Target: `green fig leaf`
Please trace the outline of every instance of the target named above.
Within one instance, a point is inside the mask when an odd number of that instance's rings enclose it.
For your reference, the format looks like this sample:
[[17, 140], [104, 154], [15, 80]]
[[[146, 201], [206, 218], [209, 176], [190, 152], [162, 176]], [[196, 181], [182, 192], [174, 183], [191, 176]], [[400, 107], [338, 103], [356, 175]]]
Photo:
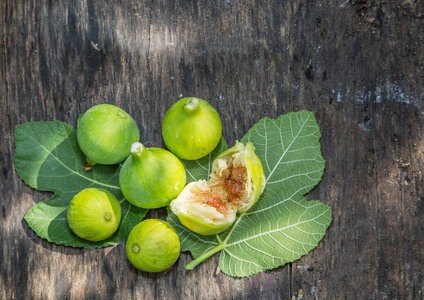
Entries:
[[[191, 269], [215, 253], [220, 252], [219, 265], [222, 272], [233, 277], [246, 277], [267, 270], [273, 269], [299, 259], [317, 246], [332, 221], [331, 208], [318, 201], [308, 201], [304, 195], [319, 183], [323, 174], [325, 163], [320, 150], [320, 136], [319, 127], [312, 112], [302, 111], [282, 115], [276, 119], [264, 118], [254, 125], [241, 140], [244, 144], [249, 141], [254, 144], [256, 153], [262, 162], [267, 182], [263, 193], [257, 203], [247, 212], [239, 214], [234, 224], [226, 231], [217, 235], [203, 236], [190, 231], [183, 226], [172, 212], [168, 210], [168, 221], [176, 230], [180, 238], [182, 251], [190, 251], [195, 259], [185, 267]], [[205, 169], [209, 165], [203, 165]], [[188, 172], [192, 171], [188, 166]]]
[[[15, 130], [15, 146], [14, 167], [23, 181], [35, 189], [43, 191], [50, 191], [54, 193], [53, 197], [36, 205], [27, 212], [25, 219], [29, 226], [41, 237], [53, 243], [76, 247], [97, 248], [116, 244], [124, 241], [133, 227], [140, 222], [148, 210], [138, 208], [127, 202], [120, 191], [118, 178], [120, 166], [116, 165], [107, 166], [98, 165], [86, 172], [83, 167], [84, 155], [79, 148], [76, 136], [76, 131], [72, 126], [60, 121], [52, 122], [31, 122], [17, 126]], [[92, 242], [80, 238], [73, 233], [68, 226], [66, 215], [68, 206], [74, 195], [87, 187], [93, 187], [106, 189], [116, 196], [121, 206], [122, 217], [120, 227], [112, 236], [105, 240], [98, 242]]]

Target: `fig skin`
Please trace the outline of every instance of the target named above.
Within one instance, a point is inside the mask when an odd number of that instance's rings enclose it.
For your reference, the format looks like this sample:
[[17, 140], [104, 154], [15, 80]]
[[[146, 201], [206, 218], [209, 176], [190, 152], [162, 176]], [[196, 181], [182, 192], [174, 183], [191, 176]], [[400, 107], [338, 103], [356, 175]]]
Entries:
[[175, 230], [168, 222], [156, 219], [149, 219], [143, 221], [135, 226], [129, 234], [126, 244], [126, 250], [127, 256], [132, 265], [138, 269], [148, 272], [160, 272], [166, 270], [174, 264], [178, 258], [180, 253], [180, 243], [179, 238]]
[[137, 142], [132, 145], [131, 150], [132, 154], [128, 157], [122, 166], [119, 175], [119, 181], [121, 190], [125, 198], [132, 204], [138, 207], [149, 209], [163, 207], [168, 205], [170, 201], [177, 197], [184, 187], [186, 182], [186, 175], [184, 167], [180, 160], [170, 152], [164, 149], [158, 148], [145, 148], [141, 143]]
[[68, 224], [71, 230], [79, 237], [90, 241], [101, 241], [111, 236], [119, 227], [121, 219], [121, 208], [119, 202], [113, 194], [106, 190], [98, 188], [88, 188], [83, 190], [73, 197], [68, 208], [67, 215]]
[[217, 112], [209, 103], [202, 99], [194, 97], [188, 97], [179, 100], [170, 107], [165, 116], [162, 125], [162, 134], [165, 144], [169, 150], [181, 159], [190, 160], [195, 160], [205, 156], [211, 152], [218, 144], [221, 139], [222, 133], [222, 122]]
[[137, 124], [131, 116], [123, 110], [116, 106], [108, 104], [101, 104], [92, 107], [79, 117], [77, 127], [77, 137], [79, 145], [82, 151], [86, 156], [87, 163], [92, 166], [98, 164], [110, 165], [119, 163], [125, 160], [131, 154], [131, 145], [140, 139], [140, 133]]
[[223, 152], [216, 158], [212, 164], [212, 170], [209, 181], [201, 180], [194, 182], [188, 184], [177, 198], [170, 203], [170, 208], [184, 226], [192, 231], [202, 235], [210, 235], [220, 233], [226, 230], [235, 221], [237, 212], [242, 213], [248, 210], [257, 202], [265, 187], [265, 177], [262, 164], [255, 153], [253, 144], [249, 142], [245, 145], [237, 141], [235, 146]]

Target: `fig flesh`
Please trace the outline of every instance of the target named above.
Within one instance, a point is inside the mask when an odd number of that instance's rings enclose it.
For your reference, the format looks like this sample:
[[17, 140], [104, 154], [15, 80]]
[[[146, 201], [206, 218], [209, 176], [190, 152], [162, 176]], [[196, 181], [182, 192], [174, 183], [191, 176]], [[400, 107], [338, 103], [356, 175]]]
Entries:
[[86, 160], [89, 165], [101, 164], [110, 165], [119, 163], [126, 159], [131, 154], [131, 145], [140, 139], [140, 134], [136, 123], [132, 117], [123, 110], [116, 106], [107, 104], [100, 104], [92, 107], [79, 117], [77, 127], [77, 137], [79, 145], [82, 151], [86, 156]]
[[119, 203], [115, 196], [107, 190], [96, 188], [88, 188], [83, 190], [73, 197], [68, 208], [67, 215], [67, 219], [69, 227], [75, 234], [81, 238], [92, 241], [101, 241], [111, 236], [118, 229], [121, 219], [121, 208]]
[[221, 139], [222, 133], [222, 125], [221, 120], [216, 110], [207, 102], [199, 98], [192, 97], [188, 97], [179, 100], [170, 107], [165, 116], [162, 125], [162, 131], [163, 139], [168, 149], [177, 156], [182, 159], [189, 160], [195, 160], [205, 156], [211, 152], [218, 144]]
[[174, 264], [178, 258], [180, 253], [180, 243], [179, 238], [174, 228], [168, 223], [164, 221], [156, 219], [149, 219], [143, 221], [135, 226], [129, 234], [126, 244], [126, 250], [127, 256], [132, 265], [141, 270], [148, 272], [160, 272], [166, 270]]
[[184, 187], [186, 182], [186, 175], [184, 167], [180, 160], [174, 155], [168, 151], [160, 148], [145, 148], [141, 143], [137, 142], [131, 146], [131, 154], [126, 160], [122, 166], [119, 175], [119, 181], [121, 190], [126, 199], [135, 206], [145, 208], [157, 208], [167, 206], [171, 200], [177, 197]]
[[177, 215], [181, 223], [189, 229], [197, 233], [204, 235], [209, 235], [219, 233], [226, 230], [235, 220], [237, 212], [243, 212], [248, 210], [256, 203], [263, 191], [265, 186], [265, 178], [263, 168], [259, 159], [255, 153], [253, 144], [249, 142], [245, 145], [237, 141], [235, 146], [225, 151], [216, 158], [213, 163], [209, 181], [201, 180], [194, 182], [188, 184], [177, 198], [171, 202], [170, 207], [173, 213]]

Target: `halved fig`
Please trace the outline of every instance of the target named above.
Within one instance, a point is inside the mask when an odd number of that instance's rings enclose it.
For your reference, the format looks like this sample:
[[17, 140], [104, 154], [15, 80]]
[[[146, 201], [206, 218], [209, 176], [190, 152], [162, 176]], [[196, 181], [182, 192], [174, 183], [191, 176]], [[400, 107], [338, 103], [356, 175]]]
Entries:
[[177, 198], [171, 202], [170, 207], [173, 213], [177, 215], [181, 223], [189, 229], [197, 233], [204, 235], [209, 235], [219, 233], [226, 230], [235, 220], [237, 212], [243, 212], [249, 209], [256, 203], [264, 189], [265, 185], [265, 178], [263, 168], [259, 159], [255, 153], [253, 144], [249, 142], [245, 145], [237, 141], [235, 146], [225, 151], [215, 159], [212, 165], [212, 170], [209, 181], [201, 180], [188, 184]]

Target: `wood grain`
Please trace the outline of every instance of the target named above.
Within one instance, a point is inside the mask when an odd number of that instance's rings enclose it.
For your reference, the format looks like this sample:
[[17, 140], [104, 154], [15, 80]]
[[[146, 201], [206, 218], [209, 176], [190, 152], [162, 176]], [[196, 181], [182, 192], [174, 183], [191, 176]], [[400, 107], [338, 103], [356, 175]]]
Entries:
[[[1, 194], [0, 299], [293, 299], [304, 293], [303, 299], [423, 299], [424, 291], [422, 268], [424, 264], [424, 200], [422, 171], [424, 161], [422, 133], [424, 122], [424, 3], [416, 0], [284, 1], [235, 0], [213, 1], [199, 0], [103, 1], [95, 0], [67, 1], [3, 0], [0, 4], [0, 35], [1, 165], [2, 169]], [[295, 263], [243, 279], [236, 279], [217, 272], [218, 254], [189, 273], [183, 268], [192, 258], [184, 252], [175, 266], [161, 274], [148, 274], [134, 269], [126, 259], [124, 244], [104, 249], [88, 250], [59, 246], [38, 238], [28, 227], [23, 217], [32, 206], [51, 197], [50, 193], [35, 191], [22, 182], [13, 168], [14, 127], [25, 122], [61, 120], [75, 126], [79, 115], [93, 105], [101, 103], [117, 104], [131, 114], [139, 124], [143, 143], [149, 146], [164, 147], [161, 135], [161, 122], [166, 111], [174, 101], [185, 96], [195, 96], [208, 100], [220, 113], [223, 123], [223, 134], [230, 145], [243, 136], [252, 125], [265, 116], [274, 118], [284, 113], [305, 109], [314, 112], [322, 132], [321, 145], [327, 167], [322, 182], [308, 195], [308, 199], [318, 199], [333, 208], [333, 222], [323, 240], [315, 250]], [[149, 211], [148, 217], [165, 218], [165, 210]]]

